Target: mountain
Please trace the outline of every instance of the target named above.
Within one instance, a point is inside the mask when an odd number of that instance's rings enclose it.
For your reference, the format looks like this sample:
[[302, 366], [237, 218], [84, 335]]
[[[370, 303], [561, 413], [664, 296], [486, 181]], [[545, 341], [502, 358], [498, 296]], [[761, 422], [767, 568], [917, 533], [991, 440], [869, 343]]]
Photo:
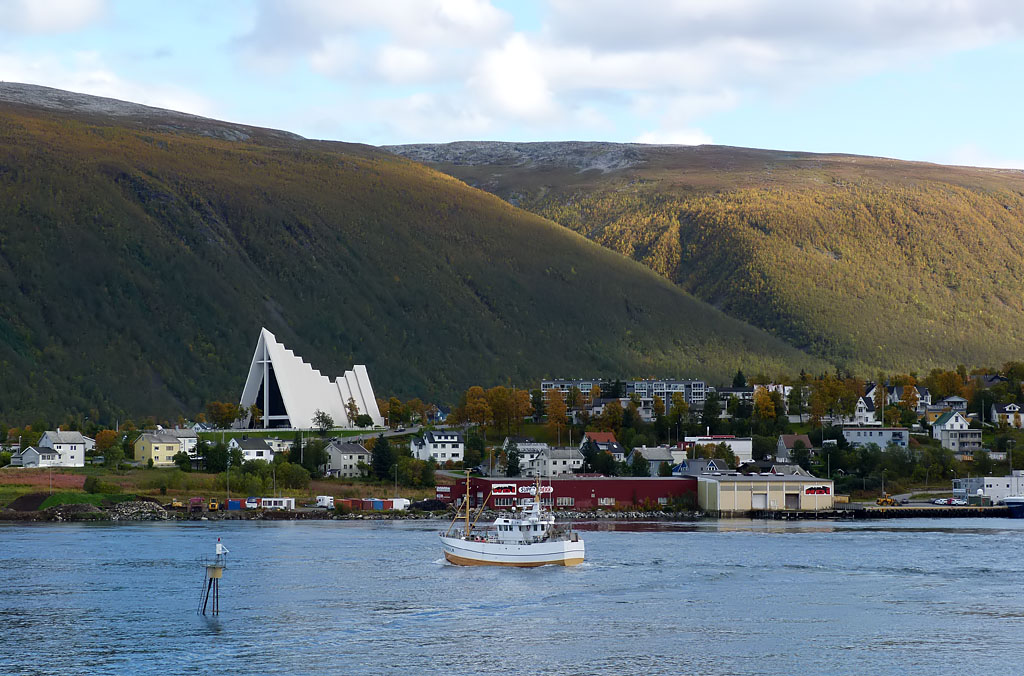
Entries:
[[601, 143], [472, 143], [388, 147], [395, 153], [423, 162], [639, 261], [693, 295], [808, 352], [871, 377], [877, 369], [926, 371], [930, 366], [997, 365], [1024, 352], [1024, 295], [1019, 288], [1024, 271], [1024, 175], [1021, 171], [948, 166], [851, 155], [832, 155], [712, 146], [667, 146]]
[[173, 416], [195, 412], [211, 399], [237, 400], [262, 325], [325, 375], [338, 376], [354, 363], [365, 363], [377, 393], [451, 403], [470, 384], [528, 383], [544, 375], [681, 376], [724, 378], [739, 368], [772, 373], [827, 368], [826, 364], [703, 303], [643, 266], [557, 225], [441, 173], [370, 146], [309, 140], [290, 134], [37, 87], [2, 83], [0, 94], [0, 416], [7, 423], [75, 414], [109, 422], [117, 416]]

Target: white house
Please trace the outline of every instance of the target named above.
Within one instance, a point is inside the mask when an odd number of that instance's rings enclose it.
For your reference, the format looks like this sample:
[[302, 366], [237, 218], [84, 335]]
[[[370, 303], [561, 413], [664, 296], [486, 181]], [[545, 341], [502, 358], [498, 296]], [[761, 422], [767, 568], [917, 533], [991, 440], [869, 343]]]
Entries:
[[197, 433], [192, 428], [173, 428], [167, 429], [157, 426], [157, 434], [167, 437], [172, 437], [178, 440], [182, 451], [188, 454], [191, 458], [195, 458], [197, 454], [196, 450], [198, 441]]
[[1024, 427], [1024, 413], [1020, 404], [1013, 403], [1008, 404], [992, 404], [992, 412], [991, 421], [1000, 426], [1007, 426], [1014, 427], [1019, 429]]
[[850, 446], [858, 446], [873, 443], [883, 449], [890, 444], [897, 445], [906, 448], [909, 442], [909, 432], [906, 428], [896, 427], [844, 427], [843, 434]]
[[240, 438], [232, 438], [228, 444], [229, 451], [236, 449], [241, 450], [245, 461], [252, 460], [263, 460], [269, 462], [273, 461], [273, 451], [263, 438], [255, 437], [244, 437]]
[[960, 412], [947, 412], [938, 418], [932, 426], [932, 436], [940, 441], [943, 447], [958, 453], [971, 452], [982, 449], [982, 429], [971, 429], [968, 422]]
[[47, 447], [34, 447], [30, 446], [21, 451], [12, 454], [10, 465], [14, 467], [36, 468], [43, 467], [55, 467], [82, 466], [80, 465], [67, 465], [62, 453], [51, 448]]
[[327, 474], [339, 477], [361, 477], [361, 472], [359, 468], [359, 463], [369, 465], [371, 461], [371, 453], [359, 444], [343, 442], [338, 440], [332, 440], [326, 448], [329, 458], [325, 468]]
[[582, 469], [584, 458], [579, 449], [570, 447], [571, 448], [550, 448], [542, 452], [537, 456], [536, 465], [538, 475], [542, 477], [551, 477], [565, 474], [569, 474]]
[[530, 477], [537, 476], [538, 468], [537, 459], [541, 453], [549, 449], [549, 444], [542, 442], [537, 442], [533, 438], [525, 437], [506, 437], [502, 445], [502, 450], [507, 453], [513, 442], [520, 457], [520, 466], [522, 470], [522, 475]]
[[426, 461], [433, 457], [440, 465], [449, 461], [460, 462], [464, 459], [465, 444], [461, 433], [448, 430], [439, 430], [437, 431], [429, 431], [421, 438], [413, 438], [410, 442], [410, 448], [415, 458]]
[[271, 449], [274, 455], [276, 454], [290, 451], [293, 445], [293, 442], [274, 437], [267, 437], [263, 439]]
[[82, 434], [76, 431], [56, 431], [45, 431], [37, 445], [41, 449], [50, 449], [56, 452], [59, 457], [56, 463], [48, 466], [79, 467], [84, 467], [85, 459], [86, 441]]

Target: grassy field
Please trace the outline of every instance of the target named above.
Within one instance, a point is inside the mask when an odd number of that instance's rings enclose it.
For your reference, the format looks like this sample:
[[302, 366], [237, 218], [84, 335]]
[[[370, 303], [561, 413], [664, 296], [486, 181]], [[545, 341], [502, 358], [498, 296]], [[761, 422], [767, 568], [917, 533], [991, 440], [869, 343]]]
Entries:
[[72, 504], [90, 504], [100, 507], [109, 504], [131, 500], [137, 497], [133, 494], [93, 494], [81, 492], [62, 492], [54, 494], [49, 497], [40, 505], [40, 509], [46, 509], [54, 506]]

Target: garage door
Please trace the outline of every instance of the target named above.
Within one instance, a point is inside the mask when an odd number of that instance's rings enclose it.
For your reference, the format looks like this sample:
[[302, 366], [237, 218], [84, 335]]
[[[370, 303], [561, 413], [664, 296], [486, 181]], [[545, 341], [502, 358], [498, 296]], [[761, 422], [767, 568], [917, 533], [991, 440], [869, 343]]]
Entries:
[[760, 494], [756, 493], [752, 495], [752, 510], [767, 510], [767, 494]]
[[785, 494], [785, 509], [790, 510], [790, 509], [794, 510], [799, 509], [799, 494]]

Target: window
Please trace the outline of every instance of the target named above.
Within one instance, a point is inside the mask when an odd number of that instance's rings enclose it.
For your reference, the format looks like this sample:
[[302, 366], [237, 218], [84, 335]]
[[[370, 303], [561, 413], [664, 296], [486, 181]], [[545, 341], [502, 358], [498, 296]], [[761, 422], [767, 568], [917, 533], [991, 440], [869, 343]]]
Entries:
[[574, 504], [574, 498], [570, 497], [557, 497], [557, 506], [562, 507], [572, 507]]
[[255, 457], [263, 457], [264, 455], [264, 451], [256, 451], [255, 455], [257, 456]]
[[515, 502], [515, 498], [509, 497], [497, 497], [494, 501], [495, 506], [500, 507], [509, 507], [514, 506]]
[[608, 497], [598, 498], [598, 505], [603, 506], [615, 506], [615, 499]]

